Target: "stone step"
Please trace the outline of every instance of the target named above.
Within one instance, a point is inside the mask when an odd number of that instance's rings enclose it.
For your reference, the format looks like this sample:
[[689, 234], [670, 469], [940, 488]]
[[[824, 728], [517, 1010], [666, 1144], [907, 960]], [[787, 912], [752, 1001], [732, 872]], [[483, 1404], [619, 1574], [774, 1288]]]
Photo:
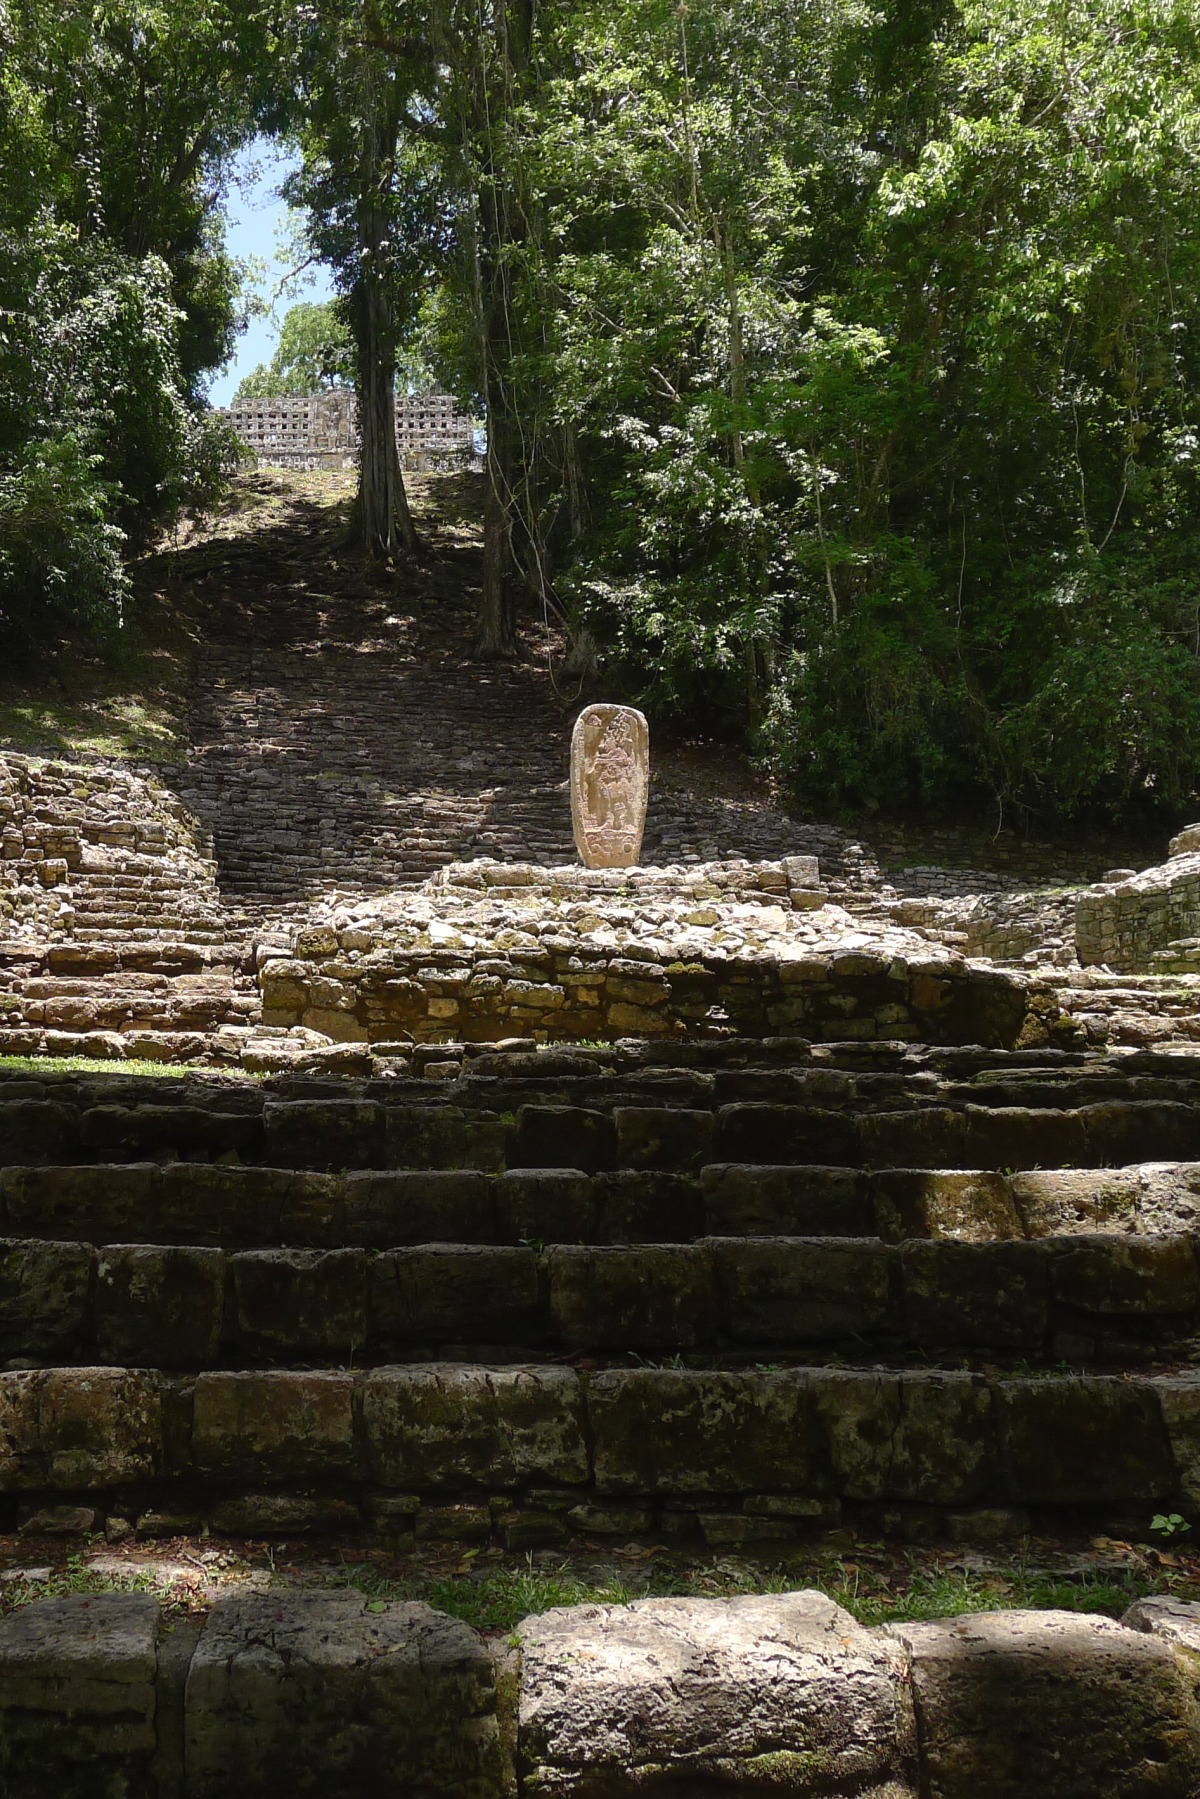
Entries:
[[[1192, 1799], [1200, 1763], [1193, 1666], [1200, 1635], [1200, 1605], [1165, 1596], [1136, 1601], [1123, 1618], [1015, 1610], [865, 1628], [823, 1592], [797, 1590], [720, 1599], [679, 1596], [561, 1607], [524, 1618], [508, 1640], [494, 1640], [425, 1604], [374, 1598], [321, 1572], [318, 1585], [278, 1578], [218, 1594], [204, 1617], [184, 1618], [147, 1591], [40, 1598], [0, 1620], [0, 1751], [9, 1799], [92, 1799], [99, 1793], [159, 1799], [277, 1799], [318, 1792], [330, 1799], [502, 1799], [547, 1794], [573, 1799], [632, 1792], [847, 1794], [907, 1795], [925, 1792], [939, 1799], [1066, 1799], [1139, 1793], [1159, 1799]], [[421, 1507], [408, 1522], [439, 1530], [471, 1520]], [[656, 1777], [663, 1766], [678, 1775], [669, 1790]], [[762, 1779], [779, 1768], [786, 1784]]]
[[[692, 1177], [649, 1170], [623, 1170], [590, 1175], [575, 1169], [515, 1169], [499, 1174], [459, 1168], [331, 1173], [205, 1160], [172, 1160], [0, 1167], [0, 1236], [109, 1243], [193, 1245], [228, 1248], [383, 1249], [450, 1241], [484, 1246], [690, 1244], [704, 1238], [877, 1238], [888, 1245], [923, 1240], [975, 1245], [1106, 1234], [1129, 1247], [1158, 1236], [1200, 1231], [1200, 1163], [1155, 1163], [1097, 1170], [1038, 1170], [1009, 1175], [989, 1171], [867, 1170], [829, 1166], [707, 1165]], [[229, 1113], [219, 1122], [230, 1135], [256, 1127], [254, 1115]], [[202, 1131], [208, 1115], [195, 1113], [190, 1128]]]
[[1185, 1356], [1200, 1325], [1200, 1267], [1194, 1235], [1128, 1237], [1104, 1235], [979, 1244], [929, 1240], [887, 1245], [876, 1238], [707, 1237], [690, 1244], [498, 1246], [436, 1242], [391, 1249], [268, 1249], [233, 1252], [211, 1247], [88, 1243], [20, 1238], [0, 1239], [0, 1363], [24, 1366], [33, 1360], [183, 1369], [320, 1361], [370, 1363], [464, 1358], [510, 1362], [550, 1357], [678, 1354], [713, 1365], [833, 1352], [906, 1362], [931, 1356], [1019, 1357], [1023, 1363], [1144, 1365]]
[[988, 1375], [946, 1370], [841, 1367], [712, 1369], [638, 1367], [601, 1370], [443, 1362], [352, 1370], [211, 1371], [188, 1375], [104, 1367], [56, 1367], [0, 1373], [0, 1527], [9, 1528], [63, 1502], [145, 1522], [169, 1516], [169, 1535], [204, 1523], [252, 1536], [264, 1529], [347, 1528], [372, 1519], [407, 1531], [425, 1508], [471, 1506], [480, 1535], [496, 1527], [510, 1546], [550, 1540], [607, 1513], [609, 1529], [709, 1536], [727, 1547], [767, 1538], [778, 1542], [843, 1515], [878, 1531], [916, 1514], [935, 1530], [982, 1507], [1015, 1513], [1013, 1526], [1142, 1528], [1150, 1510], [1190, 1509], [1200, 1467], [1200, 1375]]
[[[624, 1168], [688, 1174], [710, 1162], [853, 1168], [1015, 1169], [1098, 1168], [1148, 1160], [1190, 1160], [1200, 1156], [1200, 1107], [1179, 1099], [1115, 1099], [1075, 1106], [946, 1105], [919, 1102], [878, 1111], [751, 1101], [713, 1107], [522, 1105], [514, 1111], [456, 1105], [447, 1083], [370, 1083], [346, 1098], [347, 1085], [330, 1088], [338, 1097], [275, 1097], [275, 1092], [248, 1093], [232, 1124], [222, 1109], [229, 1088], [193, 1088], [183, 1105], [156, 1082], [107, 1089], [92, 1079], [91, 1085], [50, 1087], [34, 1081], [0, 1086], [0, 1157], [8, 1162], [139, 1159], [144, 1156], [227, 1157], [294, 1169], [397, 1168], [578, 1168], [590, 1174]], [[164, 1030], [190, 1022], [183, 1003], [162, 1014]], [[210, 1019], [215, 1007], [196, 999], [190, 1015]], [[224, 1015], [244, 1022], [248, 1012], [231, 999]]]

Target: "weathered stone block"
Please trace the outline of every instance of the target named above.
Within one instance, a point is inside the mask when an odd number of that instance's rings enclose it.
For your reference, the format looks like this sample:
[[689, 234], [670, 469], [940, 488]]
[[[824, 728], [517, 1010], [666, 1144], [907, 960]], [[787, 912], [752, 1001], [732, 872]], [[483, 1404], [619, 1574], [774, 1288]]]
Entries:
[[1200, 1272], [1190, 1236], [1138, 1237], [1111, 1235], [1077, 1236], [1049, 1243], [1051, 1276], [1056, 1299], [1062, 1304], [1090, 1312], [1115, 1316], [1178, 1315], [1190, 1313], [1200, 1307]]
[[489, 1114], [466, 1114], [459, 1108], [447, 1106], [396, 1106], [387, 1108], [385, 1162], [387, 1168], [499, 1171], [505, 1167], [512, 1126]]
[[1156, 1394], [1150, 1384], [1127, 1382], [1115, 1377], [1058, 1377], [1007, 1380], [997, 1383], [1002, 1454], [1009, 1495], [1020, 1504], [1095, 1504], [1154, 1501], [1167, 1497], [1177, 1484], [1175, 1467]]
[[899, 1242], [915, 1238], [951, 1239], [970, 1243], [987, 1243], [1023, 1236], [1021, 1221], [1011, 1195], [1008, 1177], [985, 1171], [947, 1172], [924, 1169], [879, 1170], [869, 1178], [878, 1233], [888, 1241]]
[[372, 1259], [368, 1265], [368, 1336], [375, 1342], [445, 1345], [540, 1344], [546, 1333], [546, 1319], [540, 1305], [538, 1256], [532, 1249], [436, 1243], [417, 1248], [406, 1248]]
[[95, 1251], [85, 1243], [21, 1239], [0, 1241], [0, 1358], [69, 1356], [84, 1336]]
[[686, 1173], [697, 1171], [709, 1156], [713, 1130], [712, 1112], [679, 1108], [617, 1107], [613, 1115], [617, 1136], [617, 1163], [622, 1168]]
[[157, 1215], [160, 1172], [153, 1164], [107, 1166], [9, 1167], [0, 1170], [0, 1198], [5, 1228], [13, 1235], [104, 1243], [135, 1240], [153, 1227]]
[[592, 1178], [577, 1168], [514, 1168], [494, 1179], [495, 1236], [505, 1243], [593, 1241], [596, 1233], [596, 1197]]
[[957, 1345], [980, 1348], [1041, 1350], [1049, 1324], [1048, 1258], [1044, 1245], [1022, 1241], [1002, 1243], [976, 1243], [944, 1240], [906, 1242], [901, 1249], [906, 1337], [923, 1346]]
[[864, 1114], [859, 1123], [862, 1161], [865, 1167], [914, 1169], [953, 1168], [967, 1165], [965, 1121], [961, 1113], [945, 1107], [910, 1107], [905, 1110]]
[[425, 1491], [469, 1481], [485, 1490], [512, 1488], [528, 1478], [580, 1484], [588, 1475], [579, 1379], [571, 1369], [547, 1367], [483, 1368], [445, 1364], [375, 1369], [362, 1379], [362, 1412], [375, 1477], [384, 1484]]
[[272, 1350], [289, 1357], [316, 1354], [345, 1355], [366, 1341], [365, 1280], [366, 1255], [362, 1249], [313, 1250], [289, 1249], [244, 1252], [230, 1257], [237, 1334], [248, 1347]]
[[161, 1155], [181, 1157], [235, 1154], [245, 1161], [259, 1161], [263, 1146], [262, 1120], [253, 1114], [221, 1113], [201, 1106], [143, 1104], [132, 1106], [96, 1106], [80, 1114], [79, 1139], [83, 1150], [102, 1159], [128, 1161]]
[[[705, 1230], [700, 1189], [694, 1180], [677, 1174], [647, 1171], [620, 1170], [595, 1175], [592, 1187], [595, 1211], [594, 1240], [611, 1244], [650, 1242], [690, 1242]], [[558, 1240], [584, 1238], [578, 1226], [568, 1234], [558, 1233]]]
[[346, 1237], [353, 1243], [377, 1249], [440, 1241], [489, 1243], [495, 1239], [491, 1185], [484, 1173], [468, 1170], [415, 1170], [380, 1173], [353, 1173], [344, 1181]]
[[1177, 1473], [1179, 1490], [1184, 1503], [1195, 1512], [1200, 1513], [1200, 1372], [1159, 1377], [1150, 1382], [1159, 1404]]
[[752, 1103], [726, 1105], [718, 1110], [713, 1145], [714, 1160], [725, 1162], [775, 1164], [821, 1164], [858, 1166], [860, 1151], [857, 1119], [845, 1114], [811, 1107]]
[[923, 1791], [931, 1799], [1076, 1799], [1088, 1796], [1144, 1795], [1146, 1799], [1190, 1799], [1200, 1770], [1200, 1714], [1196, 1705], [1196, 1660], [1169, 1643], [1125, 1629], [1108, 1619], [1061, 1612], [1001, 1612], [888, 1627], [911, 1651], [913, 1684], [921, 1725]]
[[617, 1166], [617, 1135], [613, 1119], [606, 1113], [579, 1107], [525, 1105], [518, 1111], [515, 1138], [508, 1159], [513, 1168], [579, 1169], [590, 1174]]
[[770, 1795], [876, 1795], [881, 1799], [908, 1799], [916, 1793], [916, 1729], [903, 1648], [861, 1628], [825, 1595], [803, 1592], [720, 1600], [672, 1598], [637, 1601], [627, 1606], [579, 1606], [545, 1612], [521, 1624], [520, 1748], [525, 1790], [533, 1796], [576, 1795], [580, 1799], [653, 1789], [680, 1795], [730, 1791]]
[[263, 1114], [264, 1160], [272, 1167], [329, 1171], [382, 1167], [384, 1163], [384, 1109], [375, 1102], [360, 1100], [322, 1100], [266, 1101]]
[[556, 1332], [569, 1352], [591, 1349], [630, 1350], [691, 1348], [712, 1341], [718, 1324], [718, 1304], [712, 1261], [704, 1247], [661, 1243], [657, 1245], [597, 1247], [557, 1246], [547, 1256], [551, 1318]]
[[875, 1219], [865, 1176], [856, 1170], [821, 1166], [770, 1166], [710, 1164], [701, 1173], [706, 1231], [713, 1236], [825, 1236], [864, 1237], [875, 1233]]
[[814, 1403], [827, 1436], [836, 1492], [845, 1497], [863, 1500], [887, 1499], [949, 1505], [971, 1504], [992, 1490], [997, 1474], [992, 1395], [982, 1381], [970, 1374], [911, 1370], [899, 1375], [852, 1370], [821, 1369], [813, 1375]]
[[101, 1594], [44, 1599], [0, 1618], [0, 1789], [20, 1799], [148, 1799], [154, 1789], [150, 1764], [156, 1748], [155, 1697], [159, 1605], [150, 1594]]
[[291, 1592], [227, 1597], [216, 1601], [187, 1676], [185, 1752], [189, 1799], [275, 1799], [278, 1794], [356, 1799], [367, 1793], [388, 1799], [502, 1799], [513, 1791], [511, 1746], [498, 1718], [495, 1669], [484, 1643], [469, 1627], [421, 1604], [371, 1602], [354, 1592]]
[[1083, 1122], [1078, 1111], [1009, 1107], [966, 1106], [965, 1114], [967, 1131], [964, 1161], [967, 1166], [984, 1169], [1011, 1170], [1067, 1167], [1087, 1163], [1087, 1143]]
[[243, 1494], [221, 1500], [213, 1506], [210, 1516], [211, 1527], [216, 1532], [240, 1537], [356, 1530], [360, 1523], [358, 1509], [352, 1502], [331, 1496], [287, 1493]]
[[76, 1490], [110, 1487], [149, 1478], [160, 1470], [163, 1448], [163, 1418], [159, 1382], [150, 1374], [101, 1368], [67, 1368], [0, 1374], [0, 1491], [55, 1487]]
[[1085, 1132], [1089, 1161], [1094, 1164], [1118, 1166], [1146, 1161], [1186, 1160], [1200, 1154], [1200, 1120], [1195, 1107], [1179, 1103], [1127, 1100], [1087, 1105], [1079, 1109]]
[[813, 1342], [884, 1333], [899, 1326], [899, 1312], [892, 1293], [898, 1252], [875, 1239], [808, 1239], [772, 1238], [708, 1240], [721, 1292], [726, 1327], [735, 1342], [773, 1344]]
[[1137, 1231], [1140, 1185], [1136, 1170], [1030, 1170], [1010, 1176], [1011, 1193], [1026, 1230], [1031, 1238], [1098, 1231], [1129, 1232]]
[[137, 1245], [106, 1246], [98, 1256], [95, 1307], [97, 1353], [107, 1362], [167, 1368], [206, 1367], [216, 1359], [221, 1337], [224, 1295], [225, 1255], [219, 1249]]
[[70, 1160], [77, 1155], [80, 1138], [77, 1114], [74, 1108], [57, 1102], [34, 1099], [0, 1100], [0, 1167], [36, 1165]]
[[604, 1371], [589, 1378], [587, 1393], [588, 1414], [593, 1437], [596, 1490], [601, 1494], [710, 1494], [768, 1490], [824, 1493], [831, 1490], [825, 1439], [813, 1402], [811, 1377], [803, 1370], [708, 1371], [636, 1369]]
[[326, 1477], [350, 1472], [354, 1462], [353, 1423], [353, 1376], [331, 1372], [298, 1372], [274, 1370], [267, 1372], [216, 1372], [201, 1374], [196, 1383], [192, 1440], [194, 1461], [201, 1472], [257, 1480], [269, 1484], [293, 1478]]

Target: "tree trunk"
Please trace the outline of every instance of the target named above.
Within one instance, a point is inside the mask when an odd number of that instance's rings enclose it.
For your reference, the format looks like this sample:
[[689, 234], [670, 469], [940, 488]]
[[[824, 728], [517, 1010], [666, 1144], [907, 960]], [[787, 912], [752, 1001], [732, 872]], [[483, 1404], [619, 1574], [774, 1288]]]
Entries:
[[387, 266], [387, 217], [381, 202], [393, 172], [398, 124], [378, 65], [371, 66], [366, 82], [358, 228], [363, 271], [357, 286], [354, 304], [360, 456], [355, 526], [359, 548], [372, 560], [390, 564], [402, 553], [413, 554], [418, 546], [399, 461], [395, 425], [395, 319]]
[[497, 0], [497, 79], [482, 70], [480, 86], [480, 183], [478, 199], [478, 307], [488, 443], [484, 530], [483, 583], [475, 653], [486, 658], [513, 652], [517, 646], [512, 545], [513, 532], [516, 425], [511, 375], [513, 310], [509, 250], [516, 236], [517, 212], [507, 170], [501, 165], [496, 152], [497, 140], [529, 66], [532, 35], [532, 0]]

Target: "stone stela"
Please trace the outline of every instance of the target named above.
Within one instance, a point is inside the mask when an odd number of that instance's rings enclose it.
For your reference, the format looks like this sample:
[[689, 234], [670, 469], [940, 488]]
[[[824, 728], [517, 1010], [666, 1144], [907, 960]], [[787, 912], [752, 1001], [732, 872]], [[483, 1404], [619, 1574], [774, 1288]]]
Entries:
[[647, 808], [649, 777], [649, 745], [647, 721], [641, 711], [612, 703], [586, 706], [577, 719], [572, 733], [570, 779], [571, 809], [575, 842], [582, 861], [588, 868], [621, 868], [638, 864]]

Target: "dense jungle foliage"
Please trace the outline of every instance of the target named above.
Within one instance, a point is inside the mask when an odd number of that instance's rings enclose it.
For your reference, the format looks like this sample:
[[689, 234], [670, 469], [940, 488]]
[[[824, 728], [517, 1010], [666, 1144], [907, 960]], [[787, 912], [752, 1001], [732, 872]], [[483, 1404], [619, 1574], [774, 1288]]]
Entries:
[[280, 134], [299, 155], [288, 194], [337, 283], [335, 358], [314, 371], [287, 356], [264, 381], [355, 380], [363, 426], [359, 542], [386, 562], [415, 546], [389, 420], [396, 373], [428, 368], [488, 423], [482, 653], [504, 652], [528, 598], [567, 625], [575, 667], [662, 717], [721, 722], [814, 804], [1021, 810], [1041, 820], [1178, 809], [1200, 790], [1200, 0], [592, 0], [323, 0], [215, 5], [0, 0], [0, 604], [7, 627], [35, 635], [51, 616], [112, 617], [128, 557], [155, 521], [209, 489], [227, 453], [202, 407], [203, 375], [229, 353], [239, 281], [220, 244], [219, 208], [232, 154], [257, 133]]

